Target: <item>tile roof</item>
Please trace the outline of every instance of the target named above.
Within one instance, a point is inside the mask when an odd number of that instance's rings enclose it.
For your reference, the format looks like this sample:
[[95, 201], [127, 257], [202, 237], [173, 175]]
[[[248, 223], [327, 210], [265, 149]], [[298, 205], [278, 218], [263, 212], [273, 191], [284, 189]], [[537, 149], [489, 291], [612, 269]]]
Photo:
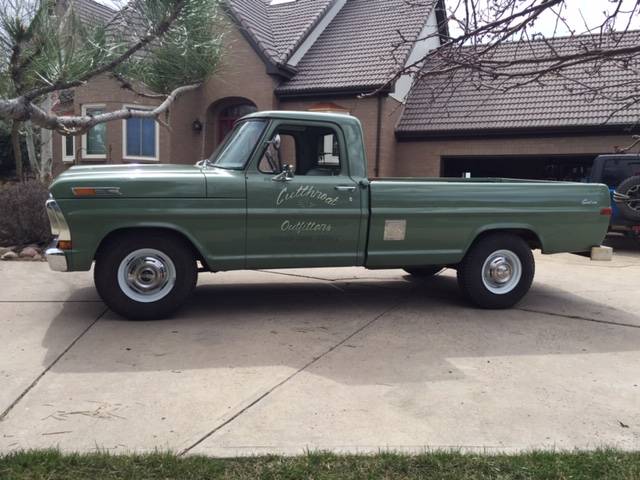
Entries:
[[266, 56], [272, 60], [274, 64], [283, 64], [306, 37], [336, 0], [297, 0], [285, 3], [271, 5], [271, 0], [226, 0], [236, 18], [254, 40]]
[[278, 94], [293, 94], [317, 92], [340, 89], [360, 89], [364, 91], [382, 86], [388, 81], [393, 69], [399, 64], [403, 66], [412, 46], [407, 42], [402, 42], [402, 38], [413, 39], [418, 37], [437, 0], [428, 0], [412, 3], [405, 0], [347, 0], [347, 3], [306, 54], [296, 67], [298, 71], [294, 77], [276, 89]]
[[105, 25], [116, 14], [116, 10], [93, 0], [70, 0], [68, 4], [73, 10], [81, 22], [86, 25]]
[[[622, 62], [590, 63], [571, 67], [563, 71], [563, 76], [549, 74], [534, 82], [513, 88], [513, 80], [498, 80], [482, 77], [468, 70], [434, 76], [426, 76], [418, 80], [411, 93], [397, 128], [398, 136], [457, 134], [468, 132], [478, 133], [514, 129], [549, 129], [625, 125], [636, 124], [640, 116], [640, 104], [616, 112], [624, 104], [611, 96], [637, 95], [637, 77], [640, 66], [637, 56], [631, 65], [625, 66]], [[640, 43], [640, 32], [632, 31], [622, 35], [584, 35], [554, 39], [548, 45], [545, 41], [515, 42], [498, 46], [491, 59], [508, 60], [549, 56], [552, 48], [561, 54], [572, 54], [602, 45], [634, 46]], [[582, 86], [599, 90], [599, 94], [585, 94]], [[515, 71], [530, 71], [530, 66], [508, 67]], [[434, 60], [426, 67], [432, 69], [439, 64]]]
[[[276, 89], [279, 94], [309, 93], [350, 89], [371, 90], [382, 86], [387, 82], [398, 65], [403, 65], [411, 49], [411, 40], [418, 37], [438, 0], [346, 0], [345, 4], [296, 66], [295, 76]], [[289, 2], [272, 4], [272, 0], [224, 0], [235, 19], [266, 57], [276, 66], [286, 66], [288, 60], [338, 0], [294, 0]], [[142, 27], [126, 9], [116, 11], [93, 0], [68, 0], [83, 22], [94, 25], [98, 22], [109, 25], [109, 30], [120, 35], [132, 35]], [[131, 0], [132, 2], [149, 0]]]

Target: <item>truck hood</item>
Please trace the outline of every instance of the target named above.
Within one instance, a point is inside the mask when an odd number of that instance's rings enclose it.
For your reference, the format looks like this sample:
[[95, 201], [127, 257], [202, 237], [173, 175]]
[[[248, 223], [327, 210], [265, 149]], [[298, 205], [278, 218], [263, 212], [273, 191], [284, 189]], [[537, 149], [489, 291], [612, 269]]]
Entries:
[[56, 178], [50, 188], [52, 195], [56, 198], [75, 198], [72, 188], [91, 188], [104, 189], [105, 195], [129, 198], [203, 198], [207, 196], [207, 187], [204, 173], [200, 167], [192, 165], [161, 164], [147, 165], [131, 164], [133, 165], [114, 165], [74, 166]]

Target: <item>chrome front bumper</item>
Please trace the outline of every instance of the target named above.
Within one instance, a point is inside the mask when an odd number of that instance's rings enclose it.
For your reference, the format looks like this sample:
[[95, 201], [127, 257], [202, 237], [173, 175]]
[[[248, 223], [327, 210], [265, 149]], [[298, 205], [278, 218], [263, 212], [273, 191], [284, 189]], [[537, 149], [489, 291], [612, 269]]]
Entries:
[[55, 247], [51, 247], [45, 251], [45, 256], [51, 270], [59, 272], [68, 272], [68, 265], [66, 257], [65, 252]]

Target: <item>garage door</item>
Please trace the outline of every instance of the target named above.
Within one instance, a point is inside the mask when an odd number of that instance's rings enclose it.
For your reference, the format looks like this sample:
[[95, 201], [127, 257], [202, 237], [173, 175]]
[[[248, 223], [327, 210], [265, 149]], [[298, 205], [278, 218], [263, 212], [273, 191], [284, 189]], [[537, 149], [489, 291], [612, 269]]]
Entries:
[[587, 178], [594, 160], [597, 154], [575, 156], [569, 155], [541, 156], [515, 155], [489, 156], [442, 156], [442, 175], [446, 177], [463, 177], [467, 173], [474, 177], [496, 177], [553, 180], [566, 180], [579, 181]]

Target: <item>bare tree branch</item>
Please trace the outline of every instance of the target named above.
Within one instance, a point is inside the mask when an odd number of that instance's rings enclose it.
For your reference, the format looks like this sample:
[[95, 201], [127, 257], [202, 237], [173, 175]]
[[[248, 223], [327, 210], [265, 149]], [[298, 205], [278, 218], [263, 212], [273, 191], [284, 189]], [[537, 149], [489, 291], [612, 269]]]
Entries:
[[64, 135], [77, 135], [85, 133], [96, 125], [113, 121], [134, 118], [151, 118], [158, 121], [161, 115], [167, 112], [174, 101], [181, 95], [199, 88], [201, 84], [194, 84], [177, 88], [158, 106], [150, 110], [146, 109], [137, 109], [130, 107], [93, 116], [88, 115], [78, 116], [59, 116], [47, 112], [23, 97], [9, 100], [0, 100], [0, 116], [17, 118], [21, 121], [31, 120], [37, 126], [58, 132]]
[[640, 145], [640, 135], [635, 135], [631, 138], [633, 138], [633, 142], [629, 145], [625, 147], [620, 147], [616, 148], [616, 152], [614, 153], [627, 153], [637, 146]]

